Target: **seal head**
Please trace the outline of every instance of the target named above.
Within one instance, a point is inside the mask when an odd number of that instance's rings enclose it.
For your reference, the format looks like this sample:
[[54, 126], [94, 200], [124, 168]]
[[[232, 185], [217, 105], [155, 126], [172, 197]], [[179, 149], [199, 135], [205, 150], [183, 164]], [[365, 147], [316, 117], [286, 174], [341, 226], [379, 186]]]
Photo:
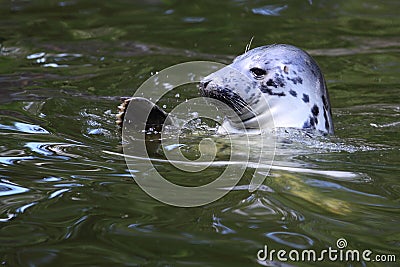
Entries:
[[325, 81], [321, 71], [317, 64], [309, 54], [294, 46], [283, 44], [264, 46], [253, 49], [239, 56], [229, 65], [204, 78], [199, 87], [201, 95], [218, 99], [228, 105], [239, 115], [241, 122], [237, 122], [227, 119], [222, 126], [229, 131], [241, 130], [243, 126], [247, 129], [268, 129], [274, 127], [290, 127], [322, 132], [326, 134], [333, 134], [334, 131], [329, 98]]

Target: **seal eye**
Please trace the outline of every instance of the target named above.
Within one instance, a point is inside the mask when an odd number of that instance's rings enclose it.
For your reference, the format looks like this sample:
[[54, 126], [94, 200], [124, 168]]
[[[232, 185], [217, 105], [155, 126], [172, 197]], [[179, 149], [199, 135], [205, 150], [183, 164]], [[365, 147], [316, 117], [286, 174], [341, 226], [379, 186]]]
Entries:
[[260, 68], [254, 67], [255, 68], [251, 68], [250, 70], [253, 75], [256, 79], [261, 79], [267, 74], [266, 70]]

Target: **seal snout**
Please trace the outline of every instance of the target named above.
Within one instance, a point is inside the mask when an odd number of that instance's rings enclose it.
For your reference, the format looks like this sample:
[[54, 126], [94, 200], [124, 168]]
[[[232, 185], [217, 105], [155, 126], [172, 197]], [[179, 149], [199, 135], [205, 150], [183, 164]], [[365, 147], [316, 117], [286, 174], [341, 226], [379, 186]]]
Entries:
[[218, 100], [232, 108], [237, 114], [241, 115], [244, 111], [248, 105], [244, 99], [227, 86], [220, 85], [210, 78], [205, 80], [201, 81], [199, 85], [199, 89], [201, 96], [206, 97], [212, 98]]

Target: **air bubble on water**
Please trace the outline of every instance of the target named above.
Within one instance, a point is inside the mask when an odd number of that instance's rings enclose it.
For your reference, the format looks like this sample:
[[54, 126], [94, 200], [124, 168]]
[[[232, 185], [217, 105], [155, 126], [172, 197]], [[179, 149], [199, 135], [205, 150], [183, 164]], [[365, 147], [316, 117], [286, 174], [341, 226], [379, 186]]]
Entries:
[[46, 55], [45, 54], [44, 52], [38, 52], [40, 53], [35, 53], [27, 56], [26, 58], [29, 59], [34, 59], [41, 58]]

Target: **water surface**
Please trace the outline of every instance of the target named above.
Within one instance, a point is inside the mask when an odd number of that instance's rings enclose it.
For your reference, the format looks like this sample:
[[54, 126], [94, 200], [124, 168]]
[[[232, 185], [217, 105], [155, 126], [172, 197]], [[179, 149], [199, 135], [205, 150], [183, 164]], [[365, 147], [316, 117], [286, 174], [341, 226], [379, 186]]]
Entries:
[[[400, 6], [399, 1], [233, 1], [73, 1], [1, 1], [0, 9], [0, 264], [6, 266], [111, 266], [234, 266], [281, 265], [278, 261], [268, 262], [258, 261], [256, 254], [265, 245], [272, 249], [314, 249], [318, 251], [330, 246], [336, 248], [336, 239], [345, 238], [349, 249], [370, 250], [377, 254], [394, 254], [400, 257], [400, 210], [399, 154], [400, 100], [399, 96]], [[227, 63], [243, 51], [253, 36], [252, 47], [273, 43], [289, 43], [303, 48], [315, 57], [326, 77], [332, 103], [336, 134], [332, 137], [308, 138], [289, 137], [278, 151], [272, 170], [260, 190], [249, 194], [247, 187], [252, 171], [248, 170], [238, 187], [223, 198], [204, 207], [192, 208], [176, 208], [156, 201], [141, 190], [131, 177], [121, 153], [121, 136], [114, 122], [120, 96], [131, 96], [139, 85], [156, 72], [174, 64], [195, 60], [208, 60]], [[157, 167], [184, 183], [193, 183], [194, 179], [210, 179], [222, 169], [211, 169], [192, 176], [174, 172], [170, 165], [160, 162]], [[326, 261], [326, 265], [353, 266], [358, 264]], [[321, 265], [319, 263], [285, 262], [295, 266]], [[197, 96], [196, 92], [185, 91], [178, 99]], [[382, 266], [376, 261], [360, 265]], [[188, 139], [188, 145], [195, 145], [196, 138]]]

